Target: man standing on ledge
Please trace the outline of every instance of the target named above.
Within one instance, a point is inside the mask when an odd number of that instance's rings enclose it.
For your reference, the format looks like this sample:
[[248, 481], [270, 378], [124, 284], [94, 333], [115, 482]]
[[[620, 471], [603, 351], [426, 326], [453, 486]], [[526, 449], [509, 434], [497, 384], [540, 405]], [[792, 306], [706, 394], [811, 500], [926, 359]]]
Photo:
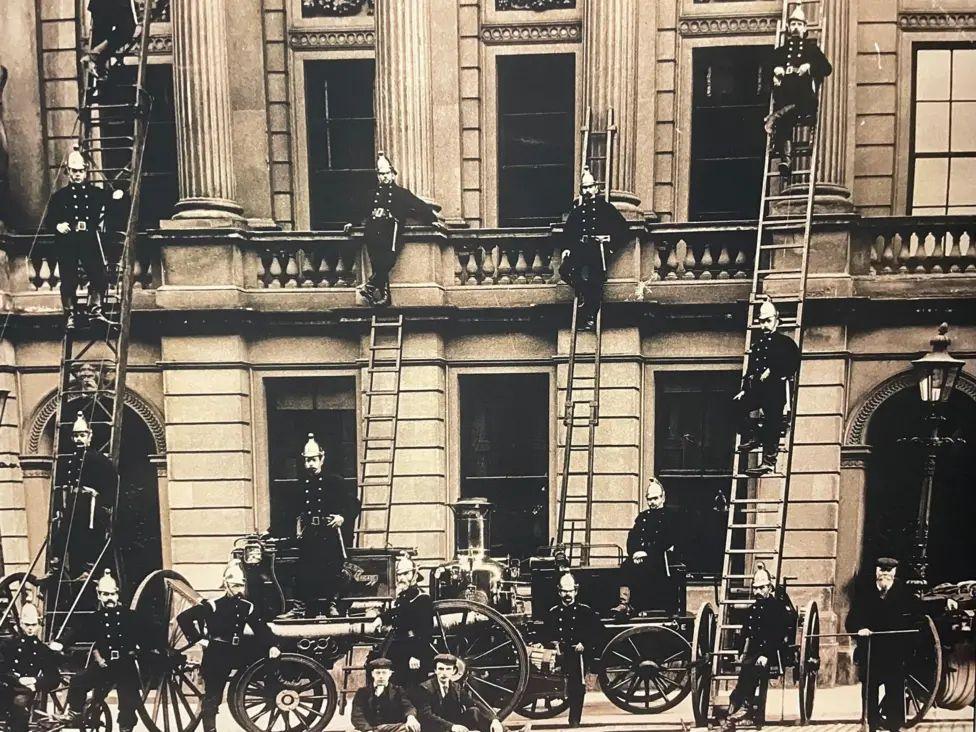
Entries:
[[[392, 163], [381, 150], [376, 162], [377, 185], [371, 197], [370, 208], [363, 221], [365, 244], [372, 271], [370, 278], [357, 291], [366, 303], [374, 307], [387, 307], [392, 303], [389, 283], [389, 275], [396, 261], [404, 223], [409, 218], [419, 220], [422, 224], [433, 225], [437, 222], [436, 207], [420, 199], [411, 192], [395, 183], [397, 172]], [[347, 234], [353, 225], [347, 224], [345, 230]]]

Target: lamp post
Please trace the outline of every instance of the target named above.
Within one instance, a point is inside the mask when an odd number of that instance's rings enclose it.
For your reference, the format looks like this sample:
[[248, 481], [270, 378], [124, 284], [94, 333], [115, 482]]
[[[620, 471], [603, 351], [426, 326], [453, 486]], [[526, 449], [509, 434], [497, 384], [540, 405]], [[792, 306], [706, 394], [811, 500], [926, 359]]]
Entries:
[[911, 440], [925, 449], [925, 458], [923, 466], [923, 476], [916, 528], [913, 561], [913, 576], [908, 583], [925, 586], [926, 582], [929, 517], [937, 457], [941, 449], [955, 443], [954, 438], [939, 437], [940, 424], [945, 421], [944, 406], [948, 401], [964, 362], [951, 356], [947, 350], [952, 340], [948, 337], [948, 326], [945, 322], [939, 326], [937, 337], [931, 339], [932, 350], [911, 363], [919, 379], [919, 390], [921, 399], [928, 409], [926, 420], [928, 427], [928, 437], [916, 437]]

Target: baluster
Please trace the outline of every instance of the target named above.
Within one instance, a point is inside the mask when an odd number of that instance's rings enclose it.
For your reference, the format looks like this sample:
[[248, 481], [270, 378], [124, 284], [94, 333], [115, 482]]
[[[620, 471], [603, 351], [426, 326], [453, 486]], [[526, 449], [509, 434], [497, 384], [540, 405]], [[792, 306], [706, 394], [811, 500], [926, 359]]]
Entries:
[[348, 249], [341, 251], [339, 259], [343, 264], [346, 271], [346, 281], [349, 286], [354, 286], [359, 283], [359, 278], [360, 274], [359, 267], [359, 258], [357, 252]]
[[257, 283], [259, 288], [267, 288], [267, 283], [266, 279], [267, 275], [267, 268], [265, 262], [266, 252], [262, 251], [258, 253]]
[[143, 288], [142, 280], [143, 270], [142, 262], [138, 252], [134, 259], [131, 277], [133, 290], [139, 289]]
[[929, 271], [932, 273], [945, 273], [944, 263], [944, 259], [946, 255], [945, 248], [945, 235], [939, 235], [936, 233], [930, 233], [926, 239], [931, 238], [932, 245], [931, 248], [931, 266]]
[[657, 281], [661, 280], [661, 270], [663, 265], [660, 248], [657, 243], [652, 243], [651, 246], [653, 252], [652, 269], [651, 275], [650, 277], [651, 281]]
[[870, 274], [875, 275], [879, 273], [880, 269], [880, 254], [884, 245], [884, 236], [878, 233], [874, 238], [869, 247], [869, 268]]
[[312, 252], [303, 249], [298, 252], [300, 259], [300, 286], [304, 288], [314, 287], [317, 268], [314, 263], [313, 259], [314, 255]]
[[962, 256], [960, 239], [962, 234], [961, 230], [955, 230], [947, 229], [945, 236], [949, 238], [951, 242], [946, 256], [947, 272], [954, 273], [958, 273], [962, 271]]
[[966, 248], [963, 263], [963, 271], [967, 273], [976, 271], [976, 246], [974, 246], [973, 238], [970, 233], [960, 229], [960, 240], [965, 239]]
[[271, 288], [278, 288], [282, 287], [282, 270], [280, 258], [281, 253], [272, 254], [272, 256], [269, 270], [270, 280], [268, 287]]
[[684, 243], [680, 240], [672, 246], [666, 242], [665, 245], [669, 250], [666, 262], [667, 273], [664, 279], [671, 280], [678, 279], [678, 270], [680, 265], [680, 261], [678, 255], [678, 247]]
[[881, 254], [881, 262], [882, 264], [881, 271], [886, 274], [893, 273], [896, 269], [896, 257], [894, 250], [895, 245], [901, 251], [901, 236], [897, 233], [893, 233], [890, 237], [886, 237], [884, 247]]
[[454, 247], [454, 281], [457, 286], [463, 284], [463, 279], [464, 268], [461, 260], [464, 255], [463, 251], [456, 246]]
[[40, 288], [40, 284], [39, 269], [44, 259], [38, 258], [28, 258], [27, 262], [29, 269], [28, 283], [29, 289], [35, 291]]
[[749, 276], [746, 271], [747, 259], [745, 249], [745, 245], [740, 244], [735, 258], [733, 264], [733, 279], [745, 279]]
[[498, 249], [497, 245], [487, 247], [482, 247], [483, 256], [482, 263], [482, 269], [483, 277], [482, 284], [493, 284], [496, 270], [496, 260]]
[[524, 248], [520, 246], [518, 253], [518, 258], [515, 267], [516, 276], [515, 281], [518, 284], [525, 284], [528, 282], [527, 273], [529, 269], [529, 266], [526, 260]]
[[536, 247], [531, 267], [531, 280], [533, 284], [543, 284], [545, 280], [543, 276], [545, 271], [540, 254], [539, 248]]
[[484, 251], [479, 247], [475, 247], [470, 251], [465, 271], [466, 269], [467, 276], [464, 285], [478, 285], [478, 277], [480, 270], [478, 263], [478, 253]]
[[298, 286], [299, 267], [297, 259], [300, 254], [301, 250], [297, 250], [294, 252], [282, 252], [282, 256], [286, 257], [285, 276], [284, 286], [287, 288], [294, 288]]
[[[328, 288], [333, 286], [333, 270], [329, 262], [329, 257], [327, 253], [323, 253], [320, 258], [317, 270], [317, 278], [316, 286], [319, 288]], [[341, 253], [338, 259], [341, 260]]]
[[732, 276], [729, 270], [729, 266], [731, 262], [731, 258], [727, 242], [723, 242], [721, 245], [717, 262], [718, 269], [717, 274], [717, 279], [728, 279]]
[[335, 251], [335, 261], [334, 270], [336, 287], [347, 287], [355, 284], [355, 279], [346, 263], [345, 258], [340, 250]]
[[693, 246], [686, 241], [682, 240], [678, 245], [684, 247], [683, 252], [683, 256], [680, 267], [679, 277], [685, 279], [695, 279], [697, 274], [695, 270], [696, 264], [696, 260]]
[[[52, 274], [50, 265], [47, 257], [43, 256], [41, 261], [41, 265], [39, 271], [39, 277], [40, 281], [37, 289], [43, 291], [47, 291], [52, 289], [51, 274]], [[57, 269], [57, 262], [55, 265], [55, 269]]]
[[915, 273], [922, 274], [926, 273], [931, 263], [929, 256], [929, 248], [930, 242], [928, 233], [917, 233], [913, 235], [914, 253], [916, 265], [914, 269]]
[[704, 246], [700, 262], [701, 271], [698, 279], [707, 280], [712, 279], [713, 275], [711, 268], [713, 267], [714, 261], [712, 257], [710, 246], [706, 243]]
[[561, 279], [559, 272], [559, 268], [561, 264], [561, 251], [559, 247], [553, 247], [550, 255], [549, 264], [549, 278], [548, 282], [552, 284], [560, 283]]

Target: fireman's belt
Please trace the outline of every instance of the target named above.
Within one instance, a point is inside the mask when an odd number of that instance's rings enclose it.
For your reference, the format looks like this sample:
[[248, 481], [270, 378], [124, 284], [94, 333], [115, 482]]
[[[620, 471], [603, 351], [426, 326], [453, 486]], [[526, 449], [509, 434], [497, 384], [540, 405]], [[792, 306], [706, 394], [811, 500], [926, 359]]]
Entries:
[[236, 634], [229, 639], [221, 638], [216, 638], [212, 639], [212, 642], [222, 643], [234, 646], [239, 646], [241, 640], [239, 635]]
[[608, 242], [610, 238], [608, 235], [590, 234], [581, 236], [581, 241], [594, 244], [603, 244]]
[[317, 515], [310, 517], [310, 524], [314, 526], [319, 526], [322, 522], [322, 517]]
[[82, 232], [87, 231], [87, 221], [79, 221], [76, 223], [75, 230], [77, 232]]
[[109, 654], [109, 661], [115, 661], [121, 659], [121, 654], [119, 650], [112, 649]]
[[382, 207], [377, 207], [372, 210], [371, 214], [371, 218], [376, 219], [393, 218], [392, 213], [389, 209]]

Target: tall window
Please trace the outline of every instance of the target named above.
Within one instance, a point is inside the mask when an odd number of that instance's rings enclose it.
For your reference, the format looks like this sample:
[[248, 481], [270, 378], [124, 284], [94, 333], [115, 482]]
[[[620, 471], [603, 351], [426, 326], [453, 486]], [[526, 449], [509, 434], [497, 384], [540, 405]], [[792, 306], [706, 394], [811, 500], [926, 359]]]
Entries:
[[534, 556], [548, 541], [548, 498], [549, 382], [546, 374], [507, 374], [503, 375], [465, 375], [460, 377], [461, 433], [461, 494], [462, 498], [485, 497], [494, 504], [492, 519], [492, 543], [495, 555], [504, 554], [520, 557]]
[[910, 215], [976, 214], [976, 50], [968, 43], [966, 46], [916, 47], [914, 61], [913, 127], [911, 165], [911, 194]]
[[574, 191], [575, 89], [575, 57], [571, 54], [501, 56], [497, 61], [498, 95], [498, 217], [500, 226], [545, 226], [557, 220], [570, 203]]
[[310, 209], [312, 229], [337, 229], [357, 218], [366, 203], [364, 199], [375, 182], [374, 166], [375, 142], [373, 99], [375, 65], [373, 59], [310, 61], [305, 63]]
[[323, 377], [319, 378], [282, 378], [267, 380], [268, 437], [271, 532], [280, 536], [292, 535], [295, 530], [295, 520], [301, 508], [303, 497], [299, 491], [298, 479], [304, 474], [301, 453], [309, 433], [313, 433], [325, 452], [325, 471], [340, 476], [351, 484], [355, 493], [357, 471], [356, 454], [356, 386], [354, 377]]
[[768, 110], [770, 91], [769, 47], [764, 46], [696, 48], [693, 53], [693, 81], [689, 218], [695, 220], [751, 219], [757, 217], [761, 193], [765, 147], [764, 118]]
[[668, 503], [674, 517], [680, 524], [677, 536], [695, 537], [678, 548], [679, 557], [685, 561], [691, 576], [713, 575], [720, 572], [724, 546], [726, 513], [716, 510], [716, 495], [729, 494], [735, 426], [733, 418], [732, 397], [738, 388], [738, 375], [730, 372], [695, 372], [676, 374], [665, 373], [656, 375], [655, 473], [666, 487]]

